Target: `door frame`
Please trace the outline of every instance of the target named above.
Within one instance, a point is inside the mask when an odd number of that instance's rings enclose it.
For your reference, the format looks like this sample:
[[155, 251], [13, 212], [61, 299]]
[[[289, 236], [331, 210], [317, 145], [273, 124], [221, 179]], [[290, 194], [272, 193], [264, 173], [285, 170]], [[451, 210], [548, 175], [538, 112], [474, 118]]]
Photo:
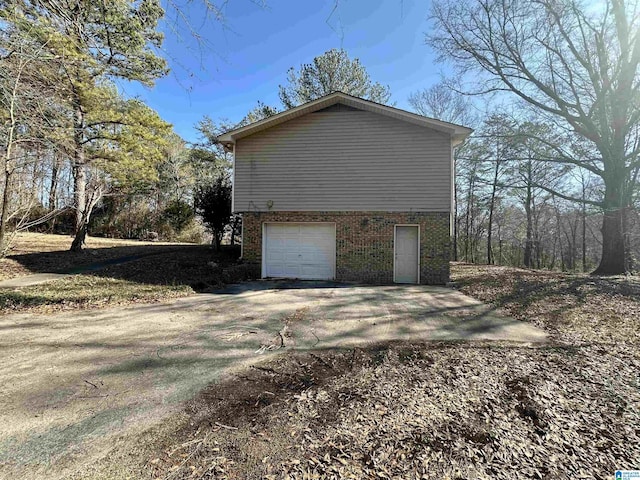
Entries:
[[267, 224], [311, 224], [332, 225], [334, 229], [333, 256], [334, 261], [333, 264], [333, 278], [330, 280], [335, 280], [337, 273], [337, 222], [321, 221], [317, 222], [311, 221], [268, 221], [262, 222], [261, 229], [261, 279], [270, 278], [277, 278], [275, 277], [265, 277], [266, 269], [266, 238]]
[[396, 283], [396, 258], [397, 236], [397, 227], [416, 227], [418, 232], [417, 245], [417, 280], [416, 284], [420, 284], [420, 270], [421, 260], [420, 255], [421, 235], [420, 224], [394, 224], [393, 251], [393, 282]]

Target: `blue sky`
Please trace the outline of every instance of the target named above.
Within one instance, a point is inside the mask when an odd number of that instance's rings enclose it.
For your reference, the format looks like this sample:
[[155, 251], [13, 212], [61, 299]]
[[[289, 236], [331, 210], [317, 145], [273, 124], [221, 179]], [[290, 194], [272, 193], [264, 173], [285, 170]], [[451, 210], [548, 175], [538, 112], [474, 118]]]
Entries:
[[285, 83], [287, 70], [308, 62], [331, 48], [345, 48], [352, 58], [359, 58], [374, 80], [390, 86], [393, 100], [398, 108], [408, 108], [407, 97], [412, 92], [431, 85], [439, 80], [443, 65], [436, 64], [434, 55], [423, 39], [429, 28], [428, 17], [429, 2], [424, 0], [339, 0], [335, 9], [335, 0], [266, 0], [266, 6], [262, 7], [248, 0], [230, 0], [224, 10], [226, 20], [224, 26], [212, 19], [205, 21], [201, 3], [185, 1], [185, 12], [206, 43], [199, 47], [181, 23], [176, 24], [182, 32], [178, 37], [169, 29], [174, 23], [170, 9], [163, 29], [167, 31], [164, 47], [173, 72], [157, 82], [152, 89], [131, 85], [124, 86], [124, 94], [141, 97], [165, 119], [173, 124], [176, 132], [189, 141], [196, 140], [195, 123], [205, 115], [239, 121], [258, 101], [279, 106], [278, 85]]

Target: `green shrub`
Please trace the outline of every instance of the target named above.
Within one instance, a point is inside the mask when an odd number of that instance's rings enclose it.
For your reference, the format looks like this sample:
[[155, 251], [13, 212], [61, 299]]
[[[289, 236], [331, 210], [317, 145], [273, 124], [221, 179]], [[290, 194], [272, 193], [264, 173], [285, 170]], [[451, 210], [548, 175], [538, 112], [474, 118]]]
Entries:
[[162, 214], [162, 219], [170, 225], [176, 233], [180, 233], [186, 228], [187, 228], [194, 218], [195, 214], [194, 210], [191, 205], [181, 200], [174, 200], [168, 203]]
[[192, 221], [181, 230], [175, 237], [175, 241], [179, 242], [200, 244], [205, 243], [205, 231], [203, 226], [199, 223], [192, 219]]

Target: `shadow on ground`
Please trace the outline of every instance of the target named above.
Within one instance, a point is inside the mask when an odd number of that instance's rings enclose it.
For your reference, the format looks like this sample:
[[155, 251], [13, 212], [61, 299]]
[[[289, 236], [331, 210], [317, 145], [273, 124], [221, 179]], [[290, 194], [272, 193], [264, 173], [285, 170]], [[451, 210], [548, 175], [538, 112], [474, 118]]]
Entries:
[[120, 262], [131, 261], [151, 255], [169, 252], [184, 248], [191, 248], [191, 246], [181, 246], [163, 245], [120, 246], [105, 248], [86, 248], [79, 252], [73, 252], [69, 250], [62, 250], [10, 255], [7, 258], [15, 261], [33, 273], [76, 273], [81, 270], [94, 270], [100, 266], [106, 266]]
[[587, 275], [467, 264], [453, 264], [452, 271], [457, 284], [463, 292], [499, 308], [516, 318], [546, 329], [558, 339], [576, 341], [609, 341], [613, 343], [637, 338], [637, 316], [640, 312], [640, 278], [632, 276], [604, 277]]
[[156, 285], [186, 285], [197, 291], [212, 289], [230, 281], [241, 281], [256, 275], [243, 272], [248, 269], [239, 262], [240, 248], [224, 246], [220, 251], [215, 251], [210, 245], [141, 245], [104, 248], [86, 249], [81, 252], [73, 252], [66, 250], [15, 255], [7, 258], [18, 263], [33, 274], [76, 274], [117, 279], [143, 284]]
[[273, 279], [275, 280], [245, 282], [226, 286], [223, 288], [207, 290], [205, 293], [209, 293], [219, 295], [236, 295], [248, 292], [255, 292], [267, 290], [291, 290], [322, 289], [349, 288], [357, 286], [364, 286], [354, 283], [349, 283], [330, 281], [300, 280], [281, 279]]
[[23, 468], [38, 468], [48, 462], [57, 462], [63, 457], [82, 453], [84, 459], [92, 458], [79, 447], [90, 442], [92, 455], [100, 452], [97, 446], [111, 434], [129, 431], [160, 420], [203, 388], [248, 365], [254, 365], [273, 354], [291, 351], [307, 351], [397, 340], [469, 340], [544, 341], [544, 333], [515, 320], [498, 316], [492, 309], [451, 289], [421, 286], [351, 286], [322, 282], [250, 282], [220, 290], [215, 294], [201, 294], [169, 302], [37, 317], [22, 315], [0, 317], [2, 364], [0, 383], [5, 386], [0, 397], [0, 462], [9, 462], [19, 471]]

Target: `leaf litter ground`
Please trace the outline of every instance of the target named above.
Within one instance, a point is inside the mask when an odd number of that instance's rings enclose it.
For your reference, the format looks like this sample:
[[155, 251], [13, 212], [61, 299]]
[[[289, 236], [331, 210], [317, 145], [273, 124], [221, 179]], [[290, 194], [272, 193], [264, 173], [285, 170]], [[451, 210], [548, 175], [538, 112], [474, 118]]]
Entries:
[[236, 375], [224, 383], [211, 386], [188, 405], [183, 428], [159, 442], [138, 473], [151, 478], [302, 478], [537, 479], [611, 478], [615, 470], [640, 467], [640, 364], [638, 326], [640, 319], [640, 282], [633, 278], [605, 278], [457, 264], [453, 272], [460, 289], [514, 317], [544, 327], [552, 336], [552, 341], [542, 346], [488, 342], [391, 343], [369, 347], [287, 354]]

